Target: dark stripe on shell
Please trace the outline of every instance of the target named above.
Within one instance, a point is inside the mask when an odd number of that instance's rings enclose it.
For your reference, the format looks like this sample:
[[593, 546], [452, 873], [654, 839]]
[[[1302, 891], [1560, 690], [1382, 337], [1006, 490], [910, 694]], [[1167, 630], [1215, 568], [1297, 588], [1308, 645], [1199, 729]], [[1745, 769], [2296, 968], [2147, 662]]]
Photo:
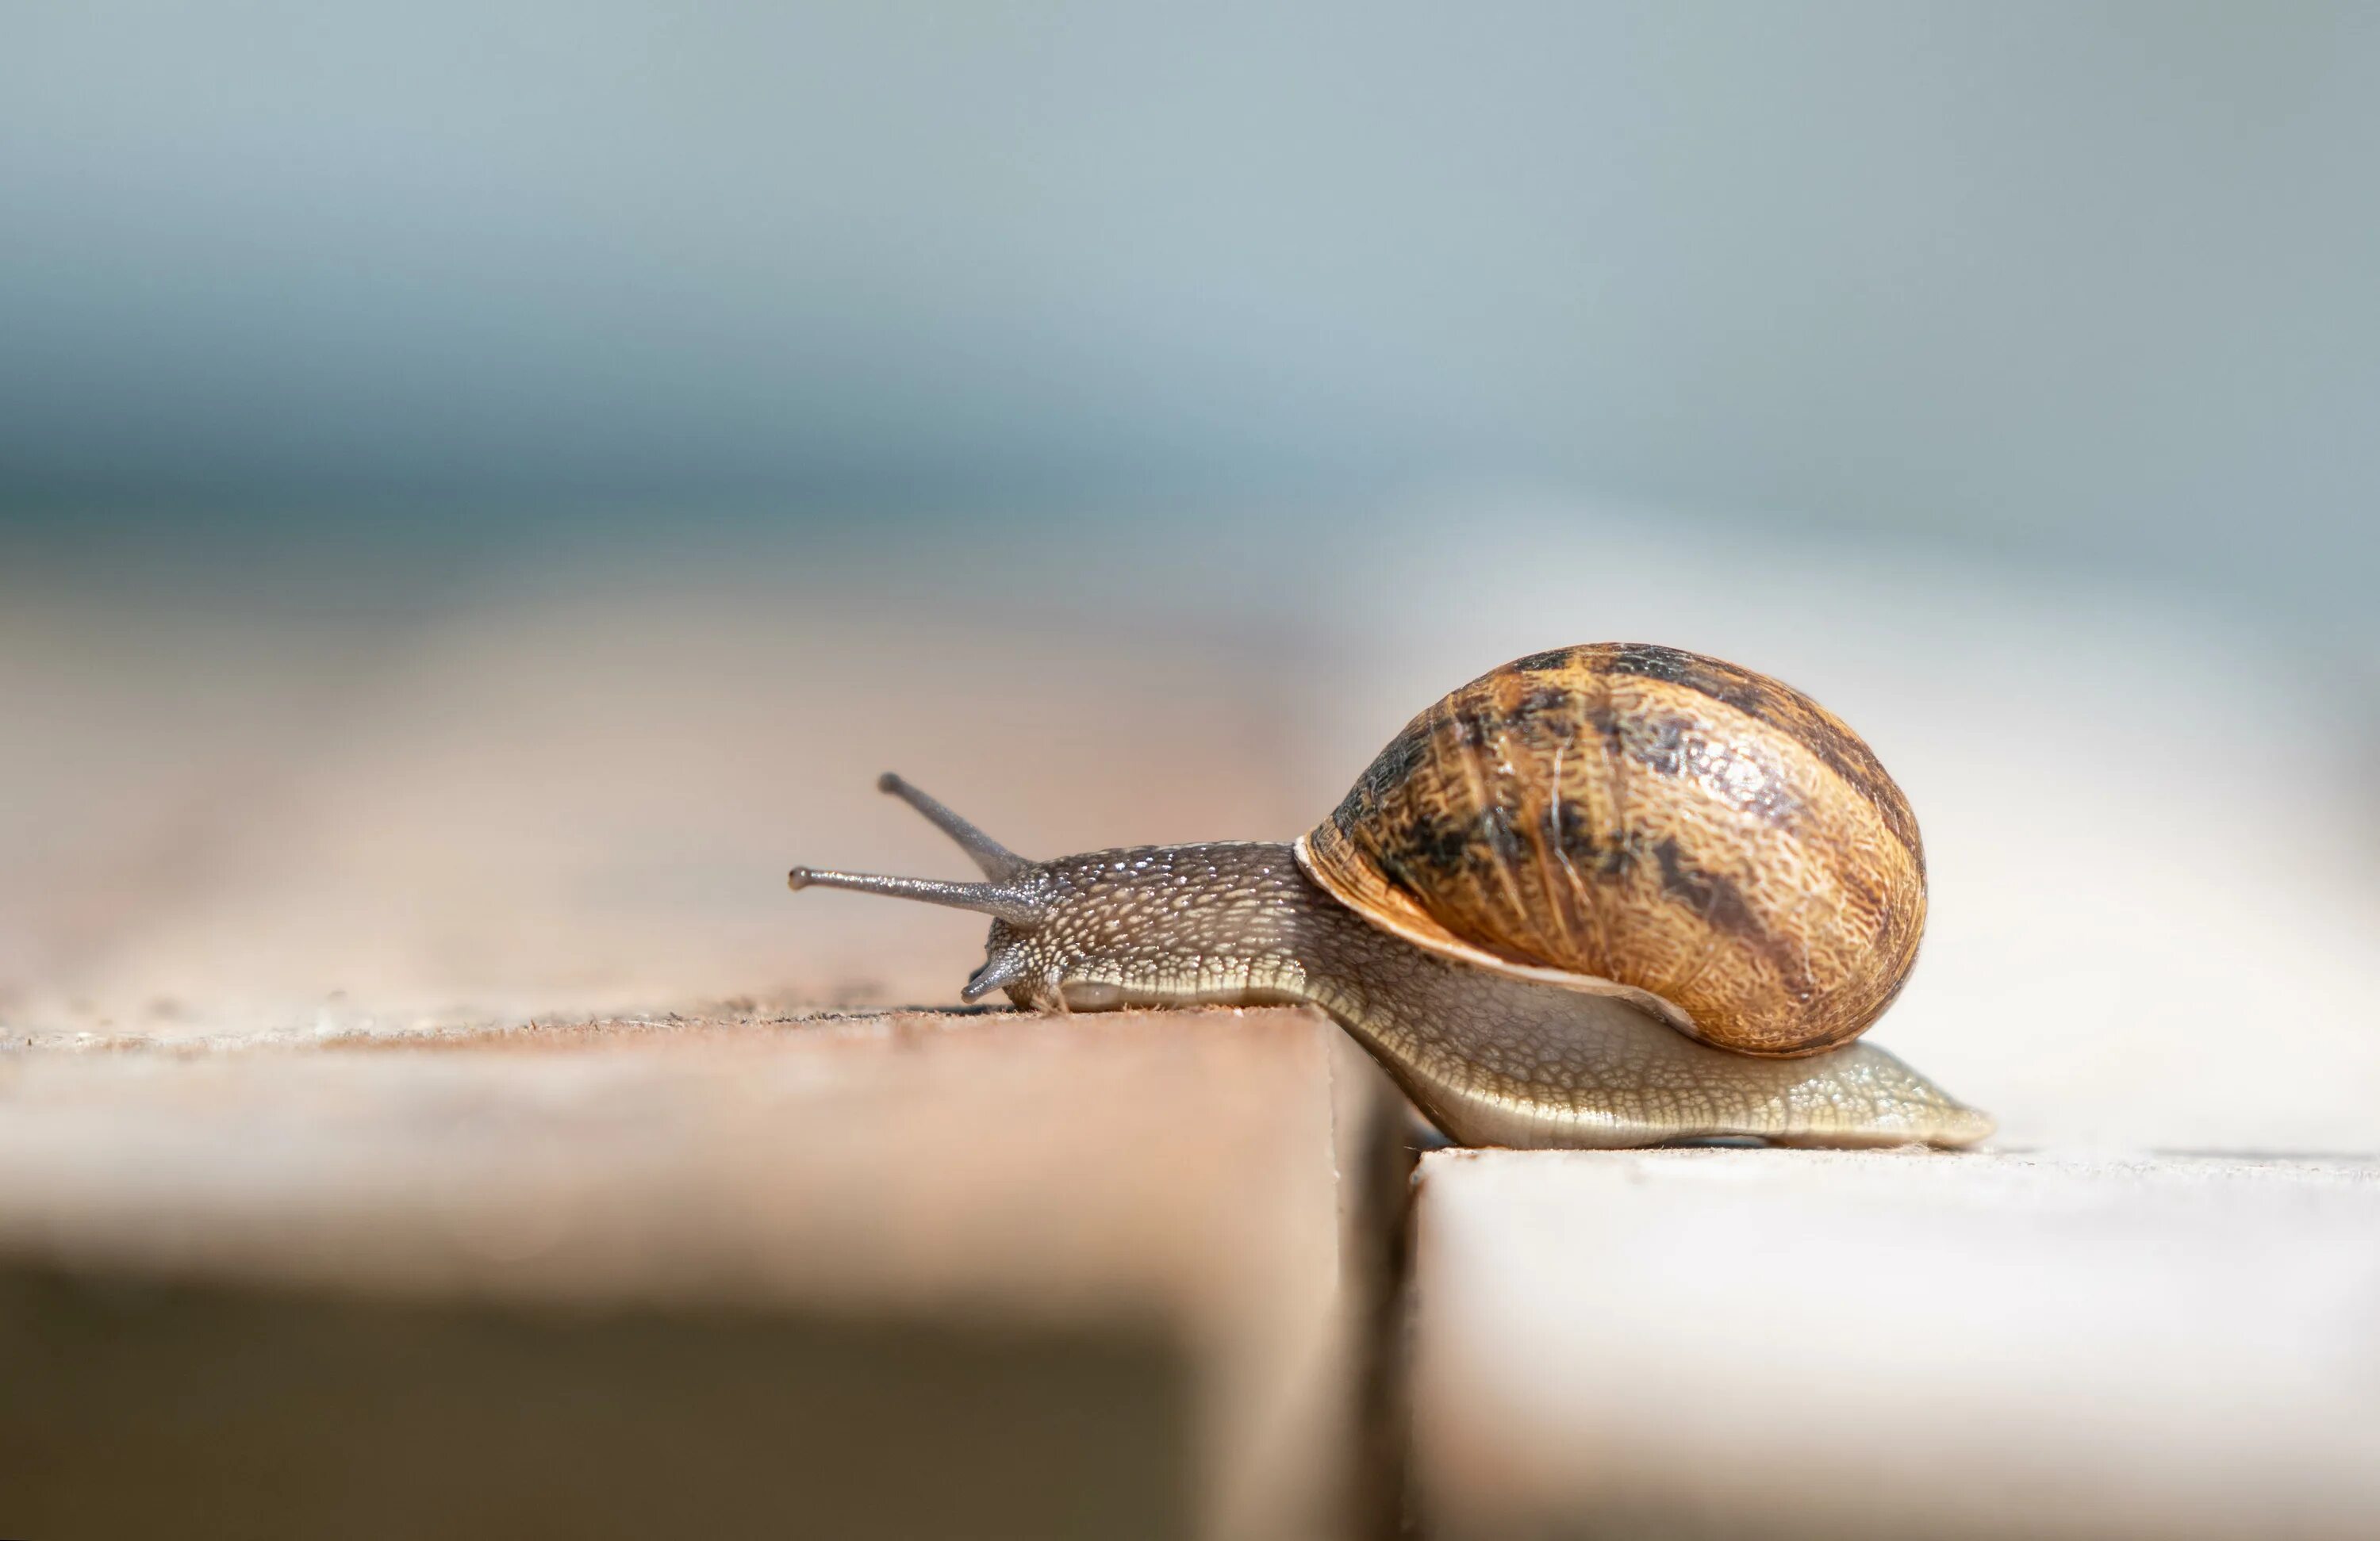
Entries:
[[1722, 661], [1655, 644], [1616, 644], [1578, 649], [1576, 661], [1614, 673], [1658, 680], [1700, 693], [1795, 738], [1856, 790], [1910, 851], [1923, 871], [1923, 852], [1914, 818], [1898, 789], [1872, 752], [1814, 701], [1791, 687]]
[[1747, 940], [1766, 941], [1767, 933], [1731, 879], [1700, 868], [1683, 855], [1675, 837], [1665, 837], [1653, 847], [1664, 892], [1687, 904], [1716, 928]]
[[1431, 729], [1426, 719], [1407, 724], [1383, 749], [1360, 778], [1342, 806], [1354, 805], [1360, 799], [1378, 801], [1384, 792], [1408, 780], [1430, 753]]
[[1694, 909], [1712, 928], [1741, 939], [1756, 948], [1777, 970], [1786, 989], [1805, 1002], [1812, 993], [1811, 982], [1792, 949], [1779, 945], [1767, 930], [1735, 882], [1725, 875], [1703, 869], [1683, 854], [1675, 837], [1668, 837], [1653, 847], [1664, 893]]
[[1560, 809], [1559, 836], [1562, 854], [1575, 865], [1583, 861], [1599, 880], [1624, 876], [1638, 855], [1624, 834], [1617, 834], [1609, 840], [1599, 839], [1588, 811], [1576, 804], [1565, 803]]

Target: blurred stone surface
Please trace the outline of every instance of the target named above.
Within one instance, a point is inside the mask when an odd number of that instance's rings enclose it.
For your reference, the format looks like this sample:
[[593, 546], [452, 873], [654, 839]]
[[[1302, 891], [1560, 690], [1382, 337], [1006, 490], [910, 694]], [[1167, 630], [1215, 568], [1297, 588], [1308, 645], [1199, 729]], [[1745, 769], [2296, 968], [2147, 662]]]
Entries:
[[1056, 1018], [905, 1013], [835, 1020], [583, 1024], [489, 1036], [445, 1050], [9, 1055], [0, 1072], [0, 1533], [35, 1535], [511, 1535], [523, 1515], [549, 1534], [1083, 1535], [1332, 1535], [1351, 1524], [1356, 1403], [1394, 1168], [1386, 1082], [1318, 1014], [1282, 1010]]
[[2352, 1537], [2380, 1529], [2380, 1165], [2369, 1163], [1703, 1150], [1635, 1154], [1437, 1152], [1424, 1159], [1416, 1219], [1415, 1442], [1420, 1500], [1432, 1535], [1447, 1537], [1771, 1536]]

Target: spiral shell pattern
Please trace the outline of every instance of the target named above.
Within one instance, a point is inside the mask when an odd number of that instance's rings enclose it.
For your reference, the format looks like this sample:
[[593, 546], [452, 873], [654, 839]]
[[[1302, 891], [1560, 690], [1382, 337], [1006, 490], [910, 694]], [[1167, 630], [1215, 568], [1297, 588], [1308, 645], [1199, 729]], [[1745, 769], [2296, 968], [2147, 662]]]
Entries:
[[1627, 996], [1703, 1040], [1749, 1055], [1791, 1056], [1820, 1052], [1857, 1037], [1898, 995], [1917, 953], [1926, 911], [1924, 850], [1908, 802], [1864, 743], [1839, 719], [1783, 683], [1718, 660], [1652, 644], [1598, 644], [1531, 654], [1445, 696], [1392, 739], [1327, 819], [1296, 843], [1306, 873], [1372, 923], [1433, 951], [1509, 972]]

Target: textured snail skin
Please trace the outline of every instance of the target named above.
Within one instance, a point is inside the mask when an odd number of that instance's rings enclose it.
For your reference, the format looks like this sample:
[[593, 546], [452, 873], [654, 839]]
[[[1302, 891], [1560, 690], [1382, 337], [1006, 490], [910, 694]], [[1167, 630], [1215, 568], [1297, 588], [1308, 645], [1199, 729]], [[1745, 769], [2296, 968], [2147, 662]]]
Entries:
[[1439, 699], [1391, 740], [1334, 810], [1297, 847], [1309, 873], [1357, 914], [1420, 946], [1484, 968], [1541, 977], [1560, 974], [1660, 1014], [1681, 1030], [1744, 1055], [1786, 1056], [1823, 1052], [1855, 1038], [1892, 1002], [1914, 962], [1927, 911], [1924, 852], [1910, 805], [1865, 744], [1841, 721], [1783, 683], [1722, 661], [1653, 644], [1596, 644], [1534, 654], [1495, 670]]
[[1096, 852], [1028, 866], [1011, 884], [1037, 911], [1029, 928], [997, 919], [969, 998], [1000, 987], [1020, 1006], [1081, 1010], [1178, 1004], [1310, 1003], [1327, 1012], [1364, 1045], [1438, 1126], [1463, 1144], [1621, 1148], [1699, 1137], [1757, 1136], [1779, 1144], [1842, 1147], [1973, 1144], [1991, 1132], [1991, 1119], [1957, 1102], [1887, 1052], [1861, 1043], [1803, 1058], [1754, 1058], [1697, 1043], [1620, 998], [1454, 963], [1366, 923], [1308, 879], [1287, 844], [1228, 843]]

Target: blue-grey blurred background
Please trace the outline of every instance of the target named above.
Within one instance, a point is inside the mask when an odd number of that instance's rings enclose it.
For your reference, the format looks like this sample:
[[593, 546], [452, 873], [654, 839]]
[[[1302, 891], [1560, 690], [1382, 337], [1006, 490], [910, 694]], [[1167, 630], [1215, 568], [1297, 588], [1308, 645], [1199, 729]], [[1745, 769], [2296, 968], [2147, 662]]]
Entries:
[[1730, 656], [1802, 685], [1867, 734], [1921, 812], [1936, 893], [1925, 963], [1880, 1037], [2029, 1139], [2380, 1150], [2380, 6], [2340, 4], [804, 4], [516, 0], [372, 6], [85, 1], [0, 9], [0, 1027], [151, 1035], [694, 998], [947, 1001], [980, 950], [979, 922], [782, 892], [790, 859], [947, 871], [952, 854], [868, 789], [897, 765], [1034, 853], [1160, 839], [1293, 836], [1413, 710], [1499, 660], [1565, 641], [1654, 639]]
[[313, 528], [397, 517], [634, 522], [656, 509], [776, 522], [889, 515], [1185, 516], [1222, 505], [1348, 515], [1414, 490], [1503, 489], [1621, 500], [1701, 521], [1803, 525], [2193, 584], [2301, 620], [2368, 608], [2380, 487], [2380, 11], [2360, 4], [1237, 5], [736, 4], [530, 0], [374, 6], [90, 0], [10, 6], [0, 28], [0, 502], [12, 524], [268, 514]]

